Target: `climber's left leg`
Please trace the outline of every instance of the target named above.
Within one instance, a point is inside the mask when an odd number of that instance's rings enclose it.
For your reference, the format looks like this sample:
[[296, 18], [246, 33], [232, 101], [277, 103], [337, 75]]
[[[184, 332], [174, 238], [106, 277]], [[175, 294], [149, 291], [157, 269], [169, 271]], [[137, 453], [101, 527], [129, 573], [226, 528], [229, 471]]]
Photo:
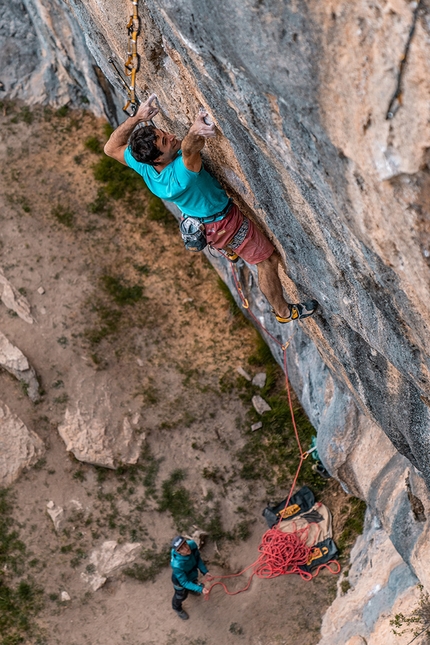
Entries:
[[284, 299], [282, 284], [279, 277], [278, 271], [281, 260], [273, 245], [263, 232], [259, 229], [253, 221], [243, 215], [235, 204], [223, 220], [205, 226], [208, 244], [215, 248], [234, 252], [248, 263], [257, 265], [260, 288], [273, 308], [278, 321], [284, 323], [296, 319], [304, 318], [313, 314], [317, 307], [317, 302], [313, 301], [291, 305]]
[[258, 276], [260, 289], [272, 306], [275, 312], [281, 317], [286, 319], [291, 317], [291, 306], [284, 298], [282, 284], [280, 280], [278, 272], [279, 268], [280, 258], [275, 250], [268, 258], [258, 263], [257, 264]]
[[314, 314], [318, 306], [317, 300], [312, 300], [302, 303], [290, 304], [284, 298], [282, 285], [278, 272], [281, 259], [275, 250], [272, 255], [267, 259], [257, 264], [260, 289], [273, 307], [273, 312], [278, 322], [287, 323], [293, 320], [306, 318]]

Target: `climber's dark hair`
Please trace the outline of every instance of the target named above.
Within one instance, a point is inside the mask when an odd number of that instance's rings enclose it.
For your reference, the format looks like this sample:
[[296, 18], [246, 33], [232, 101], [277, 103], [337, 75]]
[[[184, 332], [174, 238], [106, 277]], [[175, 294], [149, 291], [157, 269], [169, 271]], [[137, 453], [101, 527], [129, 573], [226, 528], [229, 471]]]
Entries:
[[135, 129], [130, 137], [129, 144], [131, 152], [134, 159], [139, 162], [153, 165], [156, 160], [162, 153], [155, 144], [156, 137], [155, 126], [148, 125]]

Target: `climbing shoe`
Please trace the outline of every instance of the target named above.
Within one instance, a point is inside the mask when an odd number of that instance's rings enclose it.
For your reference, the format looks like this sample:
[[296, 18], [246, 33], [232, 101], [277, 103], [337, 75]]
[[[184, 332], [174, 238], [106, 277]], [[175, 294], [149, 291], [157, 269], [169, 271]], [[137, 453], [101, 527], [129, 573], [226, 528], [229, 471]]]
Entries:
[[323, 462], [317, 462], [316, 464], [312, 465], [312, 470], [322, 477], [324, 479], [330, 479], [331, 477], [330, 473], [326, 470], [322, 463]]
[[272, 310], [278, 322], [283, 323], [288, 323], [294, 320], [303, 319], [308, 317], [314, 314], [318, 306], [318, 302], [315, 300], [311, 300], [303, 303], [290, 304], [290, 317], [284, 317], [280, 316], [273, 310]]
[[189, 615], [183, 609], [181, 610], [174, 610], [177, 614], [182, 620], [187, 620], [189, 619]]

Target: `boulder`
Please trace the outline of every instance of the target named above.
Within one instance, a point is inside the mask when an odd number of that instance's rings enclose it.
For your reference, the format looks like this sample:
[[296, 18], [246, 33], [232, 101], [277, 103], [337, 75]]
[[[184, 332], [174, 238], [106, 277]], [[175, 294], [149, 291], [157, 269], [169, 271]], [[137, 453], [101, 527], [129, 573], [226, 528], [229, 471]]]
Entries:
[[43, 442], [36, 433], [26, 427], [22, 420], [12, 412], [6, 404], [0, 401], [0, 486], [8, 486], [19, 477], [22, 471], [34, 465], [43, 455], [45, 451], [45, 447]]
[[93, 591], [99, 589], [106, 581], [108, 577], [110, 577], [135, 561], [139, 554], [142, 545], [139, 543], [129, 543], [119, 544], [115, 541], [106, 541], [92, 552], [89, 558], [89, 563], [94, 569], [93, 573], [82, 572], [81, 576], [84, 581], [89, 584]]
[[237, 373], [247, 380], [249, 382], [250, 382], [252, 377], [249, 374], [245, 369], [240, 366], [236, 368]]
[[60, 435], [66, 445], [66, 449], [71, 452], [78, 460], [95, 465], [115, 469], [119, 463], [130, 464], [135, 464], [139, 457], [142, 443], [146, 435], [136, 433], [128, 417], [124, 417], [117, 421], [115, 417], [111, 396], [105, 389], [94, 387], [93, 392], [78, 392], [78, 400], [66, 409], [64, 419], [58, 429]]
[[4, 368], [22, 383], [26, 392], [31, 400], [35, 402], [40, 399], [39, 386], [35, 371], [19, 348], [12, 344], [2, 332], [0, 332], [0, 367]]
[[253, 431], [253, 432], [262, 428], [263, 425], [262, 422], [257, 422], [251, 425], [251, 431]]
[[56, 505], [53, 501], [49, 501], [47, 505], [47, 512], [53, 522], [55, 530], [58, 534], [64, 528], [66, 520], [65, 510], [61, 507]]
[[262, 389], [265, 385], [267, 376], [265, 372], [259, 372], [254, 376], [252, 380], [252, 384]]
[[257, 413], [261, 415], [268, 411], [272, 410], [270, 406], [260, 395], [256, 395], [252, 397], [252, 403]]
[[7, 279], [4, 275], [3, 271], [0, 268], [0, 299], [7, 308], [13, 311], [22, 319], [29, 324], [33, 324], [34, 319], [31, 314], [30, 306], [27, 300]]

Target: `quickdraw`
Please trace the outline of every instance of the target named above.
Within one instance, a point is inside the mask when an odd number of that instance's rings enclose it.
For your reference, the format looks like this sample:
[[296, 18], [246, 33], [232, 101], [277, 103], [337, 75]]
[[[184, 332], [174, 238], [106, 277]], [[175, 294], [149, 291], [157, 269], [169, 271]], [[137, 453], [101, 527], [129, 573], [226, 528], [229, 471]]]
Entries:
[[124, 65], [124, 71], [125, 77], [129, 77], [129, 83], [123, 76], [115, 61], [110, 57], [108, 60], [115, 72], [122, 86], [127, 91], [128, 99], [122, 110], [129, 116], [134, 116], [140, 104], [140, 101], [136, 93], [136, 75], [140, 66], [140, 57], [137, 51], [137, 40], [141, 27], [141, 20], [138, 11], [138, 0], [132, 0], [133, 8], [133, 12], [130, 16], [127, 26], [128, 37], [127, 58]]

